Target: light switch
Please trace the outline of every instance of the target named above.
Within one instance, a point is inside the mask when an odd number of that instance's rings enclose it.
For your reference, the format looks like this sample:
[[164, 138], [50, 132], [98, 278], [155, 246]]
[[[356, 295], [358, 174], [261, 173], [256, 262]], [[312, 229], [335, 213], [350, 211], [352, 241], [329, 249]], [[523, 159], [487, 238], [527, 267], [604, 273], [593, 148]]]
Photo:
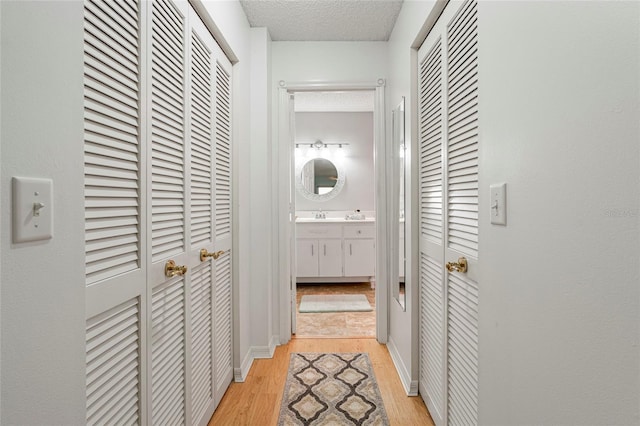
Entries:
[[17, 243], [51, 239], [53, 232], [53, 185], [51, 179], [35, 178], [13, 177], [12, 181], [13, 197], [13, 242]]
[[492, 224], [502, 225], [506, 225], [506, 183], [502, 183], [498, 184], [494, 184], [490, 186], [490, 201], [491, 211], [490, 215]]

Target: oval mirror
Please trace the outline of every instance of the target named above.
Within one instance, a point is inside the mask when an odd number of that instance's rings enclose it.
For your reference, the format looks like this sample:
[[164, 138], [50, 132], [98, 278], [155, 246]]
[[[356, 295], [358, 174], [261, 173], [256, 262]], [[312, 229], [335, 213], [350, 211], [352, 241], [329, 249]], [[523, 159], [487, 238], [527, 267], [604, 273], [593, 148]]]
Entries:
[[345, 180], [344, 173], [339, 166], [330, 160], [323, 158], [312, 158], [302, 164], [296, 171], [296, 187], [300, 194], [308, 199], [316, 201], [322, 201], [330, 199], [336, 196], [341, 191]]

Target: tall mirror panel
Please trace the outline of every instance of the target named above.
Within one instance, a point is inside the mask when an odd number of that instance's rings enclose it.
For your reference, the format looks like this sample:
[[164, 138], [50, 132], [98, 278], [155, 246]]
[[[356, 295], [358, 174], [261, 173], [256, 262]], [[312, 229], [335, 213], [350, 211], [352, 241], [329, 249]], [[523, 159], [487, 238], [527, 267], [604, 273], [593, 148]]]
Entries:
[[394, 172], [394, 189], [392, 193], [394, 197], [393, 220], [398, 231], [391, 234], [398, 236], [394, 240], [394, 245], [397, 249], [397, 259], [394, 266], [391, 269], [395, 277], [392, 289], [394, 297], [398, 302], [404, 311], [406, 307], [405, 278], [405, 255], [406, 251], [405, 240], [405, 139], [405, 119], [404, 115], [405, 105], [405, 98], [403, 97], [400, 103], [392, 112], [392, 144], [393, 148], [392, 160]]

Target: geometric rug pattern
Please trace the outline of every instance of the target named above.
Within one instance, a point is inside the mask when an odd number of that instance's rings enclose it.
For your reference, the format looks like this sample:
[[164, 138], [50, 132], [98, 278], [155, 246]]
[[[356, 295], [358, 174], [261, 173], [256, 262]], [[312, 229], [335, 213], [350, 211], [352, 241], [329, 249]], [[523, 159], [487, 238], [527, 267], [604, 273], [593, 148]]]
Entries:
[[301, 425], [378, 425], [383, 426], [389, 424], [368, 355], [364, 353], [292, 353], [280, 411], [278, 426]]

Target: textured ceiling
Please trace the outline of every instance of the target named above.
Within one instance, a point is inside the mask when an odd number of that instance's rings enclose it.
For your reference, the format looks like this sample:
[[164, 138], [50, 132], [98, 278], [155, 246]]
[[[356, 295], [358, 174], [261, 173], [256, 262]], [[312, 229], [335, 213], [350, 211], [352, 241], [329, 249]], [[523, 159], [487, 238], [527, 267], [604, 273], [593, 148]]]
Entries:
[[374, 91], [339, 91], [337, 92], [295, 92], [294, 112], [368, 112], [374, 110]]
[[240, 0], [251, 27], [267, 27], [273, 41], [387, 41], [390, 35], [402, 5], [402, 0]]

